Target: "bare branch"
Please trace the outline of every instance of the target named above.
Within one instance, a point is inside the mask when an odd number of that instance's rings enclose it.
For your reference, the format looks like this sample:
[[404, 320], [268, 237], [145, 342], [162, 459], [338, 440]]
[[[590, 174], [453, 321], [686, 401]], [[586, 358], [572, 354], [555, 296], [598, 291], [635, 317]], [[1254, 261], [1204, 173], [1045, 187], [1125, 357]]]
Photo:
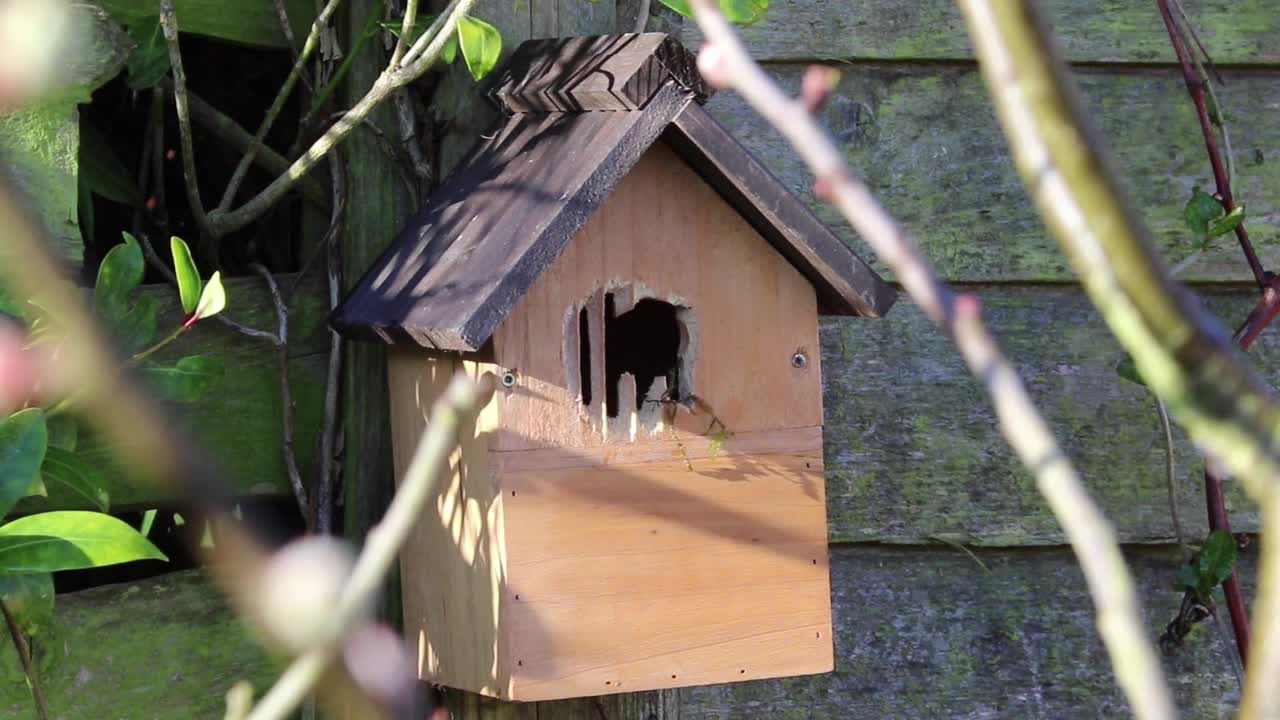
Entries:
[[310, 516], [308, 496], [299, 471], [294, 450], [294, 427], [295, 407], [292, 399], [289, 375], [288, 334], [289, 316], [288, 309], [273, 275], [267, 268], [259, 263], [252, 263], [252, 269], [263, 278], [267, 285], [275, 308], [278, 320], [278, 330], [273, 343], [276, 350], [280, 384], [283, 457], [291, 486], [301, 514], [305, 518]]
[[[329, 534], [332, 530], [332, 517], [334, 509], [334, 490], [337, 480], [337, 470], [335, 466], [335, 441], [337, 430], [337, 408], [340, 378], [342, 337], [330, 328], [330, 347], [327, 367], [317, 489], [317, 532]], [[330, 311], [338, 305], [341, 277], [341, 255], [336, 241], [340, 235], [346, 202], [345, 177], [339, 158], [339, 150], [330, 156], [334, 208], [328, 232], [322, 243], [323, 251], [326, 256], [327, 286]]]
[[174, 96], [182, 149], [182, 162], [185, 188], [190, 208], [198, 227], [208, 234], [209, 222], [200, 195], [196, 175], [191, 123], [189, 111], [185, 76], [179, 44], [177, 20], [174, 11], [173, 0], [161, 0], [160, 9], [160, 23], [167, 42], [174, 82]]
[[226, 211], [230, 206], [238, 189], [257, 153], [264, 144], [264, 138], [270, 130], [291, 93], [305, 67], [307, 61], [318, 44], [320, 35], [326, 26], [341, 0], [328, 0], [312, 24], [311, 30], [298, 57], [268, 110], [254, 137], [253, 142], [236, 167], [217, 207], [218, 212]]
[[952, 338], [969, 368], [991, 396], [1005, 438], [1036, 478], [1037, 486], [1061, 523], [1083, 568], [1098, 614], [1098, 625], [1119, 680], [1136, 714], [1142, 718], [1172, 718], [1176, 713], [1158, 660], [1144, 631], [1137, 597], [1113, 529], [1090, 499], [1078, 475], [1034, 407], [1016, 371], [1006, 361], [981, 321], [977, 299], [957, 296], [938, 279], [909, 236], [851, 173], [837, 147], [815, 121], [804, 102], [787, 98], [750, 57], [712, 0], [693, 0], [694, 14], [708, 42], [699, 55], [699, 66], [709, 83], [732, 87], [789, 140], [816, 176], [815, 193], [831, 202], [888, 265], [925, 314]]

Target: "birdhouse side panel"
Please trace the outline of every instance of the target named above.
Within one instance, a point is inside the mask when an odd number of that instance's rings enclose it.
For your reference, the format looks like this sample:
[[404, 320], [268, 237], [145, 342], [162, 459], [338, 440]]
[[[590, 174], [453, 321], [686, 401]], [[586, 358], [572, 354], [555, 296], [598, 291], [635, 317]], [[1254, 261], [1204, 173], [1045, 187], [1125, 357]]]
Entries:
[[497, 390], [503, 427], [492, 447], [500, 451], [571, 447], [588, 448], [678, 437], [693, 438], [821, 426], [822, 415], [816, 294], [808, 281], [666, 145], [658, 143], [650, 149], [504, 320], [494, 336], [494, 358], [500, 372], [511, 372], [512, 385]]
[[[506, 559], [503, 536], [504, 511], [502, 495], [495, 492], [490, 444], [498, 422], [495, 403], [489, 403], [474, 423], [460, 428], [458, 445], [448, 459], [449, 465], [400, 555], [404, 627], [407, 641], [417, 654], [419, 676], [425, 680], [501, 698], [510, 698], [510, 677], [498, 627], [502, 599], [505, 595]], [[400, 484], [426, 427], [431, 408], [457, 372], [476, 378], [493, 369], [489, 363], [467, 360], [455, 355], [392, 347], [387, 355], [395, 476]]]

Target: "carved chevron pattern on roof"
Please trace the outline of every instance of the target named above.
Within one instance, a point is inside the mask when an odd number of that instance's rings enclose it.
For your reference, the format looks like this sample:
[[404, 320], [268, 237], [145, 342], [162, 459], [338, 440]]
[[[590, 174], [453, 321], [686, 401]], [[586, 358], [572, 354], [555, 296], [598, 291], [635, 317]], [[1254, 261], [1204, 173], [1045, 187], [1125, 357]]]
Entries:
[[692, 93], [701, 103], [713, 93], [697, 72], [695, 57], [674, 39], [663, 33], [632, 34], [536, 40], [523, 43], [510, 60], [489, 94], [500, 106], [513, 113], [641, 109], [665, 82], [672, 80]]

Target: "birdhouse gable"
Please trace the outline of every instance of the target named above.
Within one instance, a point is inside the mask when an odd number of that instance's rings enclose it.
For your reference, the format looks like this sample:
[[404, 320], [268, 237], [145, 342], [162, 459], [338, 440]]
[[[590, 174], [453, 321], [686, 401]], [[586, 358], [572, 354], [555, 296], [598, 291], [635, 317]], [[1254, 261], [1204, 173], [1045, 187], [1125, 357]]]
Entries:
[[808, 280], [817, 294], [821, 312], [879, 317], [892, 303], [896, 293], [757, 162], [698, 104], [707, 98], [688, 53], [663, 33], [528, 42], [515, 52], [490, 94], [507, 112], [493, 132], [485, 135], [353, 289], [331, 318], [336, 328], [351, 336], [442, 350], [477, 351], [490, 339], [500, 323], [652, 145], [661, 142], [672, 148], [671, 161], [687, 164]]

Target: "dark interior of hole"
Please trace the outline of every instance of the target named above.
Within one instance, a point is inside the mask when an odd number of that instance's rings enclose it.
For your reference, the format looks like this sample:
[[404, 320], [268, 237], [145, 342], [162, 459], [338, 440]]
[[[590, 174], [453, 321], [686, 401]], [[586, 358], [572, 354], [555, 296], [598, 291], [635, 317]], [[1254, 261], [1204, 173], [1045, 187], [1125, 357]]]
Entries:
[[592, 399], [590, 336], [587, 310], [584, 306], [579, 313], [578, 324], [579, 352], [579, 366], [581, 395], [582, 405], [590, 405]]
[[680, 397], [679, 372], [680, 328], [676, 306], [659, 300], [645, 299], [638, 301], [632, 310], [615, 317], [612, 293], [605, 296], [606, 401], [608, 415], [615, 418], [619, 412], [618, 383], [622, 373], [632, 373], [636, 382], [636, 409], [639, 409], [654, 380], [659, 377], [665, 378], [669, 394], [673, 397]]

